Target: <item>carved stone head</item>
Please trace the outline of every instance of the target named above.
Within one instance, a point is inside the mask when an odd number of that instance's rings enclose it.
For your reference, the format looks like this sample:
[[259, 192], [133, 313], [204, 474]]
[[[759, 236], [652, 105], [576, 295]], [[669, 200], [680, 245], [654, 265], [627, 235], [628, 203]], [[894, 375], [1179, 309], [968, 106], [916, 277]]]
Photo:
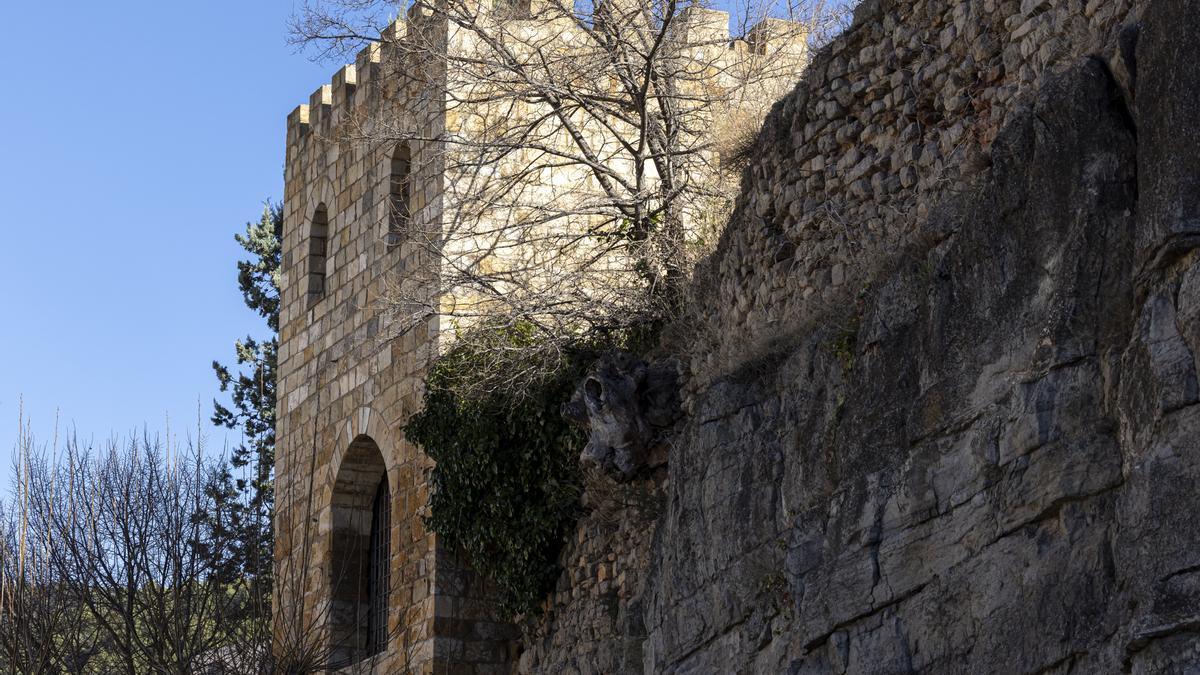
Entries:
[[625, 352], [611, 352], [598, 361], [578, 387], [572, 400], [562, 408], [564, 417], [588, 429], [589, 440], [581, 455], [583, 464], [596, 466], [622, 479], [629, 479], [645, 464], [647, 453], [664, 429], [672, 425], [679, 415], [679, 401], [677, 367], [673, 360], [648, 364], [638, 357]]

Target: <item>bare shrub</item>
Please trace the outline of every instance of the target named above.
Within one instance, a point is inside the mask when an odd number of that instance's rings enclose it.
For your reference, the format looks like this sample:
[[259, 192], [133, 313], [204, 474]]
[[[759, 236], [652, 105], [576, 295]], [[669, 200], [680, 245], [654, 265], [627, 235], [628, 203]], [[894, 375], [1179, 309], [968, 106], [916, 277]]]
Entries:
[[[248, 568], [241, 550], [254, 542], [240, 541], [230, 519], [237, 510], [222, 494], [229, 474], [221, 458], [207, 457], [200, 442], [179, 446], [149, 435], [91, 445], [70, 434], [64, 443], [38, 448], [24, 424], [18, 439], [12, 495], [0, 505], [0, 669], [25, 673], [166, 673], [215, 675], [229, 673], [305, 673], [323, 671], [336, 665], [319, 614], [302, 626], [272, 622], [272, 601], [301, 581], [304, 571], [287, 567], [273, 572], [270, 559]], [[395, 651], [403, 657], [411, 652], [402, 644]]]

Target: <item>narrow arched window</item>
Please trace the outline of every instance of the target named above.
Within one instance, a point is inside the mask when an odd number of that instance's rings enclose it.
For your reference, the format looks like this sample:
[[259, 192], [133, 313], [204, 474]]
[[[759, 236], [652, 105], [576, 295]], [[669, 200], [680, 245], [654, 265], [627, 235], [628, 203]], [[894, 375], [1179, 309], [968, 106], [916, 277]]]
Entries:
[[328, 218], [326, 206], [322, 203], [316, 209], [310, 222], [308, 257], [308, 292], [310, 302], [317, 300], [325, 293], [326, 287], [328, 244]]
[[389, 248], [399, 245], [407, 235], [412, 218], [411, 152], [408, 143], [401, 143], [394, 151], [391, 160], [389, 195], [389, 212], [387, 242]]
[[529, 0], [493, 0], [492, 4], [493, 12], [502, 19], [526, 19], [531, 18], [531, 4]]

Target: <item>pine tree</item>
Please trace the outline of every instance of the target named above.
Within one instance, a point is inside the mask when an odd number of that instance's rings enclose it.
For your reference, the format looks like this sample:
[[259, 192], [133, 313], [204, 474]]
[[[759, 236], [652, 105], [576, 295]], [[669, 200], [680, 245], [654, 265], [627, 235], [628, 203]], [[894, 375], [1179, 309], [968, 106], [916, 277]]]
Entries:
[[281, 256], [282, 204], [266, 203], [260, 221], [247, 223], [245, 234], [235, 234], [235, 239], [251, 257], [238, 262], [238, 283], [246, 305], [265, 319], [270, 332], [268, 337], [257, 339], [249, 335], [235, 343], [236, 371], [215, 360], [212, 365], [219, 382], [220, 392], [229, 392], [231, 402], [229, 407], [214, 399], [213, 423], [231, 429], [241, 429], [244, 439], [232, 450], [229, 462], [233, 471], [227, 470], [212, 482], [211, 493], [230, 506], [231, 520], [227, 527], [240, 541], [238, 559], [232, 562], [237, 574], [260, 579], [270, 575], [273, 541], [271, 519], [274, 502], [273, 482], [276, 406], [276, 372], [279, 312], [279, 276]]

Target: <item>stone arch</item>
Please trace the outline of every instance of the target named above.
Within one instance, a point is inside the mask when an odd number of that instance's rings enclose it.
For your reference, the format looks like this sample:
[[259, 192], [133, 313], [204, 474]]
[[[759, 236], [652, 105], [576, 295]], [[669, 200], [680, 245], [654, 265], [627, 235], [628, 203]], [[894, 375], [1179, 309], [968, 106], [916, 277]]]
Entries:
[[[315, 205], [323, 203], [335, 209], [335, 193], [332, 181], [327, 177], [322, 177], [309, 185], [305, 193], [305, 207], [311, 210]], [[331, 216], [336, 215], [331, 212]]]
[[390, 612], [391, 506], [392, 489], [383, 452], [374, 439], [364, 434], [358, 434], [346, 446], [338, 459], [330, 496], [327, 583], [329, 603], [328, 622], [331, 664], [339, 666], [349, 665], [386, 650]]
[[333, 244], [336, 239], [332, 235], [337, 214], [333, 184], [328, 177], [323, 177], [308, 186], [304, 196], [303, 235], [306, 239], [305, 247], [302, 251], [308, 262], [307, 279], [304, 287], [307, 292], [310, 305], [323, 297], [329, 289], [333, 255]]

